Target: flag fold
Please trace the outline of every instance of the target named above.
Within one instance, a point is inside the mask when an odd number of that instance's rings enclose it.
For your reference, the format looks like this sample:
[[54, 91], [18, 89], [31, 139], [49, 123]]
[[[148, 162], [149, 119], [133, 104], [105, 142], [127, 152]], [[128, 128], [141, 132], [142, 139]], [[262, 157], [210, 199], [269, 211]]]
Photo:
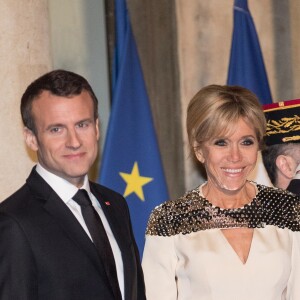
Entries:
[[247, 0], [235, 0], [234, 5], [234, 27], [233, 32], [229, 68], [227, 82], [228, 85], [239, 85], [249, 89], [257, 95], [262, 105], [263, 104], [272, 103], [272, 99], [268, 81], [267, 75], [259, 42], [254, 23], [248, 7], [248, 3]]
[[151, 111], [135, 42], [132, 32], [125, 0], [115, 0], [117, 29], [116, 38], [116, 46], [113, 77], [113, 93], [112, 108], [105, 142], [100, 171], [100, 183], [122, 194], [126, 199], [129, 207], [135, 236], [141, 256], [143, 251], [146, 226], [151, 210], [156, 206], [168, 199], [168, 193], [155, 131]]

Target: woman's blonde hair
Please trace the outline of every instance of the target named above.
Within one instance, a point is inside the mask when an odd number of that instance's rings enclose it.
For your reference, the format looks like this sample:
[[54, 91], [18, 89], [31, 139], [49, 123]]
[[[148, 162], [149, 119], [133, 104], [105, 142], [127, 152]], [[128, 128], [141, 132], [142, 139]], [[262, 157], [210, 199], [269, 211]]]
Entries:
[[266, 127], [266, 123], [264, 114], [258, 99], [254, 93], [247, 89], [239, 86], [232, 86], [210, 85], [201, 89], [191, 100], [188, 106], [186, 123], [189, 142], [192, 152], [204, 142], [219, 135], [226, 134], [234, 131], [237, 123], [240, 118], [244, 119], [244, 121], [253, 126], [260, 146], [262, 146], [263, 138], [265, 134]]

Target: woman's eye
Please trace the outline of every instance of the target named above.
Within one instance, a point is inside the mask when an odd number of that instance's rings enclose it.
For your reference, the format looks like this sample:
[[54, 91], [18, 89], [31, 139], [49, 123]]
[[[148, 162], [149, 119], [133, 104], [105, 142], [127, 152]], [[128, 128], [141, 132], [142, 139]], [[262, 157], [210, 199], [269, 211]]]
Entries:
[[225, 140], [223, 139], [219, 139], [221, 140], [216, 140], [214, 143], [214, 145], [221, 146], [226, 146], [227, 144]]
[[247, 139], [243, 141], [242, 144], [248, 146], [249, 145], [253, 145], [254, 143], [255, 142], [251, 139]]

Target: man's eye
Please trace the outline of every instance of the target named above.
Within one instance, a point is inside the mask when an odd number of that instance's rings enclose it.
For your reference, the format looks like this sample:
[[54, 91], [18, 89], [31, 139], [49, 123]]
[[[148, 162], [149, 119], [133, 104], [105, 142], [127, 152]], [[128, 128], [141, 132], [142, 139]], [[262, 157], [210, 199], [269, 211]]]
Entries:
[[83, 123], [79, 123], [77, 126], [77, 127], [82, 128], [84, 128], [88, 126], [88, 123], [86, 122], [81, 122]]
[[221, 146], [226, 146], [227, 144], [225, 140], [223, 139], [218, 139], [220, 140], [216, 140], [214, 143], [214, 145]]
[[50, 131], [52, 133], [57, 133], [61, 130], [60, 129], [59, 127], [53, 127], [55, 128], [51, 128]]

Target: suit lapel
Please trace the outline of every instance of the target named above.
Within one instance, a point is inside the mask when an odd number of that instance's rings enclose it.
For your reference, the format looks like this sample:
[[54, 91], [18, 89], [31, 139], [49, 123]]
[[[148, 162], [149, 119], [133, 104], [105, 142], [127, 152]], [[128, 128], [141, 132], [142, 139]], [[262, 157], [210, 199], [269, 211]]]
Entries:
[[128, 240], [128, 233], [125, 226], [126, 225], [121, 222], [124, 222], [124, 217], [119, 213], [122, 212], [119, 208], [120, 207], [114, 207], [114, 201], [110, 202], [110, 200], [107, 196], [97, 189], [93, 183], [90, 183], [92, 193], [97, 199], [100, 204], [109, 224], [115, 238], [121, 251], [124, 250], [130, 246], [130, 240]]
[[102, 261], [99, 258], [95, 248], [92, 242], [76, 218], [73, 214], [65, 204], [52, 189], [34, 169], [28, 178], [27, 182], [33, 194], [35, 194], [36, 198], [43, 202], [44, 209], [53, 217], [53, 219], [73, 242], [89, 257], [92, 263], [98, 270], [102, 274], [104, 274]]
[[[54, 223], [55, 221], [66, 234], [87, 256], [103, 278], [108, 281], [103, 264], [96, 251], [96, 249], [84, 230], [76, 218], [65, 204], [53, 190], [35, 170], [34, 168], [27, 180], [27, 184], [34, 195], [41, 203], [46, 211], [52, 216]], [[123, 262], [125, 291], [125, 299], [132, 299], [130, 292], [135, 284], [136, 271], [136, 262], [134, 259], [132, 235], [127, 223], [128, 214], [122, 210], [126, 207], [117, 205], [116, 202], [120, 199], [112, 199], [110, 204], [110, 197], [114, 197], [112, 193], [102, 192], [102, 189], [97, 185], [90, 183], [92, 192], [98, 200], [110, 226], [121, 252]]]
[[91, 181], [90, 184], [91, 190], [93, 194], [98, 200], [108, 221], [114, 236], [117, 242], [121, 252], [123, 263], [124, 274], [125, 294], [125, 299], [131, 299], [130, 292], [134, 283], [133, 277], [135, 277], [136, 263], [134, 259], [134, 254], [132, 251], [132, 241], [131, 237], [130, 232], [128, 232], [127, 224], [128, 223], [124, 224], [124, 220], [128, 218], [123, 210], [121, 206], [116, 207], [115, 204], [118, 199], [113, 199], [115, 200], [110, 202], [112, 195], [105, 193], [101, 190], [94, 184]]

